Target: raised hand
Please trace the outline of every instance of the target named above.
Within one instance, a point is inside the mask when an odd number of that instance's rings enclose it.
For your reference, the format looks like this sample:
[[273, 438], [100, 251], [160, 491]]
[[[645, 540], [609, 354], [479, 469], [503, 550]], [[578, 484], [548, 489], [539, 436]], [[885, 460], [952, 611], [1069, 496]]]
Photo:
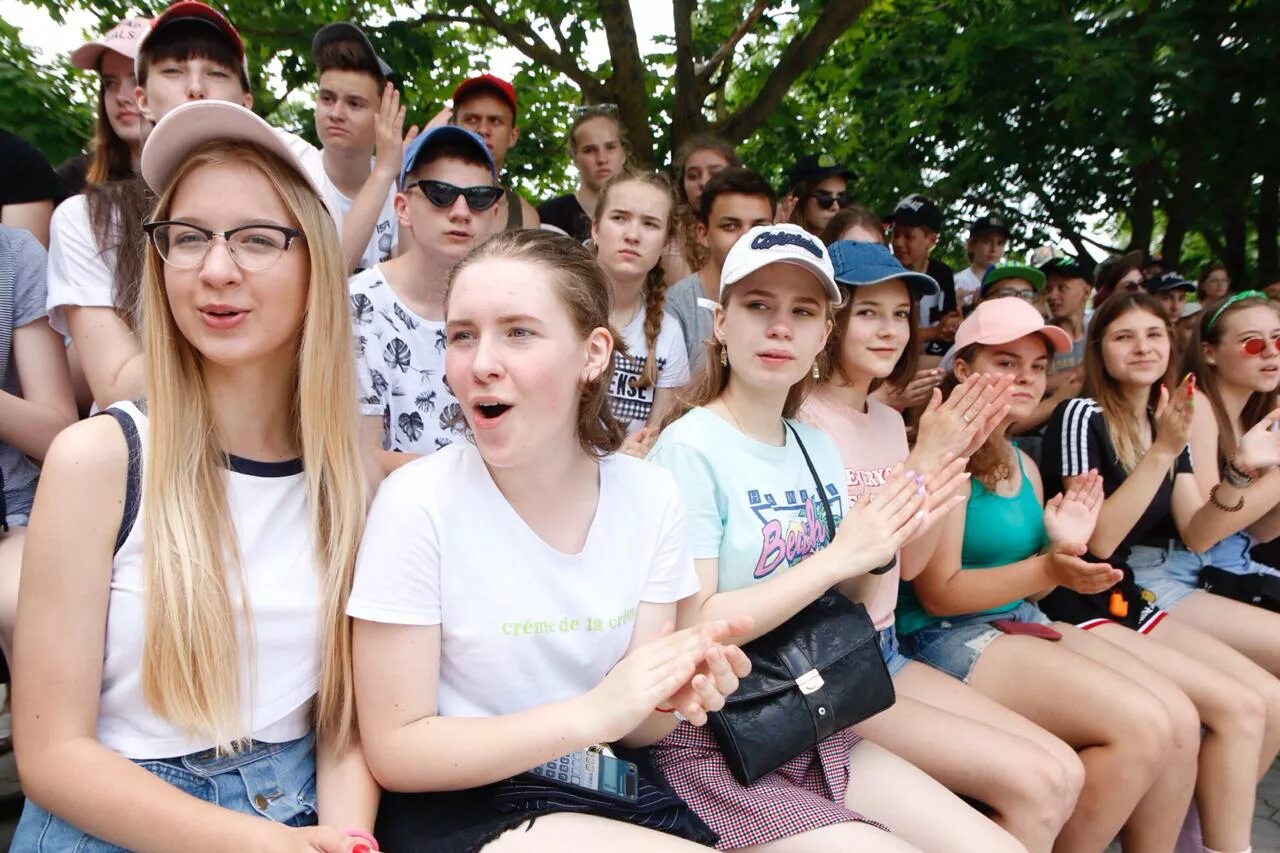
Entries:
[[889, 562], [903, 545], [913, 537], [924, 519], [928, 493], [925, 479], [914, 472], [900, 470], [881, 489], [877, 494], [858, 503], [844, 517], [829, 548], [835, 549], [841, 566], [846, 567], [841, 579], [857, 577]]
[[880, 385], [870, 396], [899, 411], [910, 409], [928, 403], [944, 375], [942, 370], [935, 368], [919, 369], [906, 386], [900, 389], [886, 383]]
[[[399, 93], [389, 81], [385, 86], [375, 122], [375, 168], [386, 174], [398, 176], [402, 165], [405, 147], [412, 138], [406, 140], [404, 130], [406, 107], [401, 104]], [[416, 126], [410, 132], [416, 137]]]
[[1085, 475], [1075, 478], [1065, 493], [1060, 493], [1047, 502], [1044, 509], [1044, 524], [1051, 543], [1056, 547], [1073, 549], [1085, 547], [1092, 535], [1105, 498], [1102, 479], [1096, 470], [1090, 470]]
[[708, 651], [722, 640], [749, 629], [749, 622], [744, 625], [740, 620], [715, 620], [672, 633], [670, 623], [665, 627], [661, 636], [634, 649], [625, 656], [586, 697], [592, 708], [593, 720], [602, 727], [597, 740], [616, 741], [627, 735], [647, 719], [654, 709], [661, 706], [693, 680]]
[[1112, 587], [1123, 578], [1123, 573], [1108, 564], [1090, 562], [1080, 558], [1084, 550], [1082, 545], [1076, 554], [1066, 550], [1056, 550], [1049, 555], [1050, 562], [1049, 573], [1055, 584], [1085, 595], [1101, 593]]
[[1194, 374], [1189, 374], [1172, 392], [1162, 384], [1156, 410], [1155, 436], [1152, 448], [1158, 447], [1175, 455], [1182, 452], [1189, 439], [1192, 420], [1194, 393]]
[[1280, 420], [1280, 408], [1271, 412], [1256, 424], [1242, 436], [1233, 460], [1237, 467], [1251, 473], [1261, 473], [1280, 464], [1280, 432], [1274, 428]]

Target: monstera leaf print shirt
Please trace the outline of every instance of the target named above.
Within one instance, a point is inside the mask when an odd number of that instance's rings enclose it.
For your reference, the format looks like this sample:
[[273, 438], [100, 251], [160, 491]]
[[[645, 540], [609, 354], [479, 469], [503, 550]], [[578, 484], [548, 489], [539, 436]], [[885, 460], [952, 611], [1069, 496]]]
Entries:
[[383, 275], [379, 264], [354, 276], [349, 283], [353, 328], [355, 337], [361, 414], [383, 418], [383, 450], [428, 454], [463, 437], [459, 405], [447, 386], [444, 375], [445, 323], [421, 318], [401, 303]]

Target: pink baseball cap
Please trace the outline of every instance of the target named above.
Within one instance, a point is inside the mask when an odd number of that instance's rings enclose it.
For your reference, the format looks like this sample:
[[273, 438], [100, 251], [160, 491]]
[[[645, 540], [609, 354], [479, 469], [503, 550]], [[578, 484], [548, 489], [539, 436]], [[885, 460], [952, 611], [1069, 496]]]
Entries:
[[1029, 302], [1017, 297], [1004, 297], [982, 301], [957, 329], [954, 345], [945, 360], [954, 363], [954, 354], [972, 344], [991, 345], [1008, 343], [1037, 332], [1046, 338], [1052, 351], [1058, 353], [1069, 352], [1073, 347], [1073, 340], [1065, 330], [1055, 326], [1046, 325], [1042, 316]]
[[135, 60], [140, 43], [151, 30], [152, 22], [150, 18], [125, 18], [100, 37], [89, 42], [72, 51], [70, 58], [71, 65], [82, 70], [97, 70], [104, 52], [113, 51], [131, 60]]
[[140, 172], [147, 185], [158, 195], [163, 192], [178, 169], [196, 149], [208, 142], [225, 141], [255, 145], [272, 153], [294, 168], [323, 202], [325, 195], [288, 142], [288, 134], [273, 127], [250, 110], [238, 104], [219, 100], [199, 100], [184, 103], [164, 115], [148, 135], [141, 152]]

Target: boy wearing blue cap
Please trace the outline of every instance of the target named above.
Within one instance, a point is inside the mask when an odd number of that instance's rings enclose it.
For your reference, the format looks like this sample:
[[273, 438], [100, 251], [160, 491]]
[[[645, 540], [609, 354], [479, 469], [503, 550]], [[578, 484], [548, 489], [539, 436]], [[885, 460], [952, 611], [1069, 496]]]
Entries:
[[356, 339], [363, 437], [376, 451], [384, 470], [389, 471], [421, 455], [448, 445], [462, 436], [452, 425], [459, 405], [444, 381], [444, 302], [448, 277], [454, 266], [496, 228], [497, 202], [503, 192], [496, 182], [496, 166], [483, 139], [466, 129], [449, 125], [437, 127], [416, 138], [405, 152], [395, 203], [402, 254], [355, 275], [350, 282], [353, 327]]

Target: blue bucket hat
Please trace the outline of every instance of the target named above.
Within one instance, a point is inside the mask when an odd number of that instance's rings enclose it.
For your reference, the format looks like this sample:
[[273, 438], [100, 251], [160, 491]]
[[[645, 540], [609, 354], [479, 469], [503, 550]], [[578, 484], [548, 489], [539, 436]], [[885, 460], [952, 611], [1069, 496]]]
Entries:
[[484, 161], [496, 181], [497, 177], [496, 165], [487, 146], [481, 137], [469, 130], [455, 125], [444, 125], [432, 129], [416, 137], [405, 152], [398, 184], [403, 187], [405, 177], [414, 167], [423, 149], [429, 144], [439, 144], [443, 142], [456, 142], [472, 146], [481, 154]]
[[940, 287], [935, 279], [927, 275], [907, 270], [884, 244], [842, 240], [832, 243], [827, 249], [834, 268], [834, 277], [837, 283], [849, 286], [868, 286], [896, 279], [903, 280], [914, 297], [918, 298], [939, 293]]

